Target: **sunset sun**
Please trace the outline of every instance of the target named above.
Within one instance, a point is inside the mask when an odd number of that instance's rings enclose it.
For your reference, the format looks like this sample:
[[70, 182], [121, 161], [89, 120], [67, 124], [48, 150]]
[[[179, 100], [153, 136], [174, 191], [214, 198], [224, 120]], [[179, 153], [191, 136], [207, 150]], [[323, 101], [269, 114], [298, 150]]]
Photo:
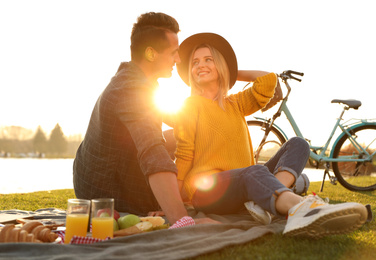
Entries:
[[190, 94], [190, 88], [185, 85], [180, 79], [173, 76], [168, 79], [160, 79], [159, 82], [160, 85], [155, 94], [155, 101], [157, 106], [162, 112], [169, 113], [173, 113], [178, 111], [181, 107], [184, 101]]

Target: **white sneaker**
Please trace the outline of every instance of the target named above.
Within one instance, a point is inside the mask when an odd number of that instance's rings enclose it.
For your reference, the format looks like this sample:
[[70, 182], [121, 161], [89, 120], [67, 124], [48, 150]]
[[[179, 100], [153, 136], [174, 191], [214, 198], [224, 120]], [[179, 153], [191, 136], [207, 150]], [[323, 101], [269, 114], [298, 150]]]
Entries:
[[367, 220], [367, 208], [361, 204], [352, 202], [337, 204], [330, 204], [326, 201], [323, 200], [316, 195], [309, 195], [300, 203], [291, 208], [289, 211], [287, 222], [283, 234], [290, 236], [302, 236], [318, 238], [328, 235], [341, 234], [353, 231], [362, 226]]
[[247, 201], [249, 202], [245, 202], [244, 204], [246, 208], [252, 217], [258, 222], [264, 225], [266, 225], [270, 224], [272, 219], [270, 213], [266, 211], [252, 201]]

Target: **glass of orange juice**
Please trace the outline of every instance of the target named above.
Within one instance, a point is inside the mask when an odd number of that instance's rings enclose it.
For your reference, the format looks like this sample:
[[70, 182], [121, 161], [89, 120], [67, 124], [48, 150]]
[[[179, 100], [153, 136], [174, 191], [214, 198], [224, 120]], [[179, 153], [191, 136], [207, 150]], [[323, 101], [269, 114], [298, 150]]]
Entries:
[[91, 200], [92, 204], [91, 218], [92, 230], [92, 237], [101, 239], [105, 239], [108, 237], [113, 238], [114, 216], [114, 198], [101, 198], [99, 199], [95, 199]]
[[86, 236], [88, 227], [89, 220], [90, 206], [90, 200], [78, 199], [68, 199], [68, 203], [66, 219], [66, 227], [65, 234], [64, 243], [67, 244], [71, 241], [71, 239], [74, 235], [79, 236]]

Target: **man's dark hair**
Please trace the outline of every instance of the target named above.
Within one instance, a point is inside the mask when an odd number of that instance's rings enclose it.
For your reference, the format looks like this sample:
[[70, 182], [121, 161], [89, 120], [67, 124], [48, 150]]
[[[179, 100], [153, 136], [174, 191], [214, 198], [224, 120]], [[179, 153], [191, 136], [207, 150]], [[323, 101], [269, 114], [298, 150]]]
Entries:
[[162, 52], [165, 48], [169, 47], [166, 32], [171, 31], [169, 32], [178, 33], [179, 31], [179, 25], [176, 20], [172, 17], [163, 13], [148, 12], [139, 16], [137, 22], [133, 26], [131, 37], [131, 58], [136, 61], [140, 60], [144, 54], [147, 47], [152, 47], [158, 52]]

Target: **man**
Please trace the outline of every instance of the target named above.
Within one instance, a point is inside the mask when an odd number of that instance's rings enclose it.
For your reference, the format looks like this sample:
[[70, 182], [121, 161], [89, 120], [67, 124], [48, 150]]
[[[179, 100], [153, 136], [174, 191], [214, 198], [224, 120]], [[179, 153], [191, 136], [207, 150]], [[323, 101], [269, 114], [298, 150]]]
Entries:
[[[180, 61], [178, 51], [179, 45], [178, 38], [179, 26], [175, 19], [165, 14], [152, 12], [141, 15], [133, 27], [131, 35], [131, 62], [125, 62], [120, 65], [117, 72], [98, 99], [94, 107], [85, 137], [78, 149], [73, 168], [73, 178], [75, 193], [78, 198], [88, 199], [110, 197], [115, 199], [115, 208], [119, 211], [142, 215], [162, 209], [170, 223], [178, 224], [185, 221], [189, 225], [195, 222], [188, 215], [181, 198], [176, 179], [177, 169], [170, 157], [164, 145], [165, 141], [161, 131], [162, 119], [153, 102], [153, 93], [158, 84], [156, 79], [171, 77], [173, 66]], [[196, 223], [214, 223], [215, 221], [208, 219], [199, 219]]]

